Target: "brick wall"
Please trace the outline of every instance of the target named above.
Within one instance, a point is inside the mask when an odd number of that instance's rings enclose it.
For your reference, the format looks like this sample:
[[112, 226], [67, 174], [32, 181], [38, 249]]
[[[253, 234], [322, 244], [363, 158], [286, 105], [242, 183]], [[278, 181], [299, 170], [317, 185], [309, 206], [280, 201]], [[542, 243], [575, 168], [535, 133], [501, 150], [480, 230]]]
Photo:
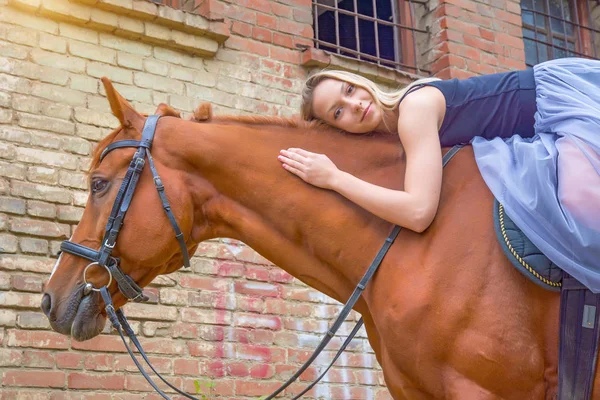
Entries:
[[[355, 70], [390, 87], [406, 83], [416, 77], [310, 49], [312, 33], [311, 0], [163, 1], [175, 7], [158, 6], [146, 0], [0, 0], [0, 399], [69, 399], [158, 398], [137, 372], [119, 340], [107, 327], [103, 336], [81, 344], [51, 331], [39, 308], [42, 288], [55, 261], [60, 242], [68, 237], [80, 217], [87, 198], [86, 172], [94, 144], [116, 126], [98, 78], [107, 75], [119, 90], [139, 111], [152, 113], [161, 101], [189, 114], [201, 100], [212, 102], [216, 113], [248, 113], [289, 116], [297, 112], [301, 83], [311, 69], [327, 66]], [[308, 357], [340, 308], [338, 303], [309, 288], [266, 261], [242, 243], [225, 239], [203, 243], [194, 257], [192, 270], [158, 278], [149, 289], [151, 304], [128, 304], [125, 309], [157, 369], [177, 385], [194, 393], [194, 381], [216, 384], [203, 392], [234, 399], [253, 398], [271, 392]], [[431, 1], [429, 5], [416, 7], [417, 23], [431, 32], [418, 40], [421, 64], [443, 79], [524, 67], [518, 1], [499, 0], [483, 3], [470, 0]], [[379, 367], [363, 331], [311, 395], [319, 398], [388, 399]], [[303, 377], [304, 384], [321, 370], [342, 340], [338, 339]]]
[[424, 56], [423, 62], [434, 75], [442, 79], [457, 78], [462, 79], [475, 75], [492, 73], [525, 68], [525, 61], [520, 2], [515, 0], [439, 0], [431, 0], [428, 4], [426, 16], [431, 32], [427, 42], [421, 49]]

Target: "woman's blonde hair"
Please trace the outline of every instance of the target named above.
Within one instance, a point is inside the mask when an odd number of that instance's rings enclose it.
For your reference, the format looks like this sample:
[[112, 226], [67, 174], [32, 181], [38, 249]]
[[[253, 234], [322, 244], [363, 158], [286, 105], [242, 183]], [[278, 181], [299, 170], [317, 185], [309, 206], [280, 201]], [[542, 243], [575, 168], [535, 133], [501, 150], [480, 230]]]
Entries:
[[417, 80], [402, 88], [391, 92], [387, 92], [381, 89], [372, 81], [362, 76], [350, 72], [338, 70], [327, 70], [316, 73], [309, 77], [305, 83], [302, 91], [301, 118], [308, 121], [316, 119], [312, 107], [314, 91], [318, 84], [327, 79], [333, 79], [349, 83], [361, 88], [369, 92], [378, 106], [387, 111], [392, 111], [398, 104], [403, 95], [413, 86], [424, 83], [439, 80], [439, 78], [425, 78]]

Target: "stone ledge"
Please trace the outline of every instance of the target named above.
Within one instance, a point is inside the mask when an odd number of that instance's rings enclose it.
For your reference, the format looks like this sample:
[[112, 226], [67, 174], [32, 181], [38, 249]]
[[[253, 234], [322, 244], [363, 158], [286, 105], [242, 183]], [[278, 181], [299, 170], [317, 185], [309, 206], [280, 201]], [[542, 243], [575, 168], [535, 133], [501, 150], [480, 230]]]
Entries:
[[201, 16], [177, 10], [164, 6], [159, 6], [144, 0], [9, 0], [10, 6], [41, 16], [109, 33], [126, 38], [163, 46], [168, 48], [186, 51], [196, 55], [213, 57], [216, 53], [220, 44], [229, 37], [229, 31], [223, 22], [210, 21]]
[[339, 69], [357, 73], [375, 81], [395, 85], [399, 83], [403, 84], [407, 84], [413, 81], [425, 77], [418, 75], [381, 66], [367, 62], [353, 59], [333, 54], [320, 49], [313, 48], [311, 47], [302, 52], [301, 59], [301, 65], [308, 68], [320, 68]]

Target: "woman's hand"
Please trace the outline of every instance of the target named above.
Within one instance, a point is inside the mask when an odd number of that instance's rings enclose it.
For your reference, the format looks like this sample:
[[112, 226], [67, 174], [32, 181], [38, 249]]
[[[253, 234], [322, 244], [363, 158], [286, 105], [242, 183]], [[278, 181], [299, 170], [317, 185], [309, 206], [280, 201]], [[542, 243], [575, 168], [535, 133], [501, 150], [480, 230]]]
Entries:
[[328, 157], [322, 154], [313, 153], [299, 148], [290, 148], [286, 150], [281, 150], [278, 159], [286, 170], [298, 176], [306, 182], [318, 187], [328, 189], [332, 189], [339, 169], [335, 165]]

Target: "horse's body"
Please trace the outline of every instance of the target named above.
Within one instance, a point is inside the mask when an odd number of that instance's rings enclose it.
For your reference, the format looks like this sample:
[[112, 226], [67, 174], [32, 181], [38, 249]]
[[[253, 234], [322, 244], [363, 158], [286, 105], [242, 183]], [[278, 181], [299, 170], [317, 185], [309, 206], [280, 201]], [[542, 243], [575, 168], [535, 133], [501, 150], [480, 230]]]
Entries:
[[[435, 222], [422, 234], [403, 229], [355, 309], [363, 315], [369, 340], [382, 367], [387, 385], [395, 399], [554, 399], [557, 389], [559, 295], [543, 290], [520, 275], [505, 258], [493, 233], [492, 198], [476, 167], [470, 146], [460, 151], [445, 168], [441, 203]], [[160, 119], [152, 151], [175, 214], [192, 253], [201, 241], [219, 236], [241, 240], [298, 279], [344, 303], [393, 226], [330, 191], [315, 188], [286, 172], [276, 158], [280, 149], [298, 147], [330, 156], [339, 168], [378, 185], [401, 190], [404, 173], [404, 157], [397, 138], [392, 135], [359, 136], [268, 119], [255, 122], [245, 118], [198, 123], [167, 116]], [[153, 186], [149, 171], [144, 171], [115, 249], [124, 270], [141, 285], [147, 285], [157, 275], [171, 272], [182, 266], [178, 248]], [[48, 299], [45, 308], [54, 329], [82, 340], [98, 334], [104, 325], [101, 303], [96, 295], [79, 300], [83, 269], [89, 262], [65, 253], [59, 261], [46, 289]], [[72, 241], [98, 248], [106, 219], [133, 150], [114, 150], [90, 175], [103, 177], [110, 184], [102, 195], [91, 197]], [[144, 119], [106, 86], [113, 110], [125, 127], [100, 143], [100, 149], [112, 141], [137, 137]], [[124, 305], [124, 298], [111, 288], [116, 306]], [[102, 280], [101, 271], [94, 271], [90, 280]]]

